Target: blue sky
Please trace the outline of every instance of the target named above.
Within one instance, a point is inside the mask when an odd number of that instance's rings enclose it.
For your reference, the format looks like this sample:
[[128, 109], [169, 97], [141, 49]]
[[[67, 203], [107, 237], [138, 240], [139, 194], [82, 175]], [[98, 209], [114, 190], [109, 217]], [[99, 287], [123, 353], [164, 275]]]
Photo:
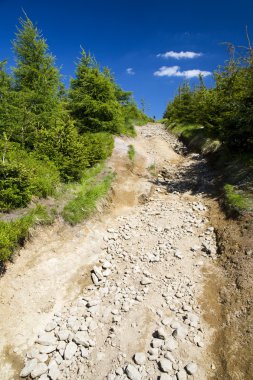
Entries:
[[196, 81], [195, 77], [200, 69], [206, 73], [205, 81], [209, 87], [212, 83], [212, 76], [207, 74], [214, 70], [218, 65], [223, 63], [227, 56], [226, 47], [220, 43], [230, 41], [238, 45], [246, 44], [244, 28], [246, 24], [253, 39], [253, 0], [247, 0], [182, 0], [178, 1], [164, 0], [109, 0], [105, 1], [97, 0], [50, 0], [0, 0], [0, 13], [1, 17], [0, 30], [0, 59], [8, 59], [9, 63], [13, 65], [13, 57], [10, 41], [13, 40], [18, 19], [22, 14], [22, 7], [28, 15], [38, 26], [47, 40], [51, 51], [57, 58], [57, 65], [61, 67], [65, 83], [69, 82], [69, 77], [74, 75], [75, 63], [80, 51], [80, 45], [94, 54], [97, 60], [101, 65], [110, 67], [116, 78], [116, 82], [126, 90], [133, 91], [135, 99], [140, 103], [140, 99], [144, 97], [148, 115], [161, 117], [169, 100], [173, 99], [179, 84], [187, 77], [193, 85]]

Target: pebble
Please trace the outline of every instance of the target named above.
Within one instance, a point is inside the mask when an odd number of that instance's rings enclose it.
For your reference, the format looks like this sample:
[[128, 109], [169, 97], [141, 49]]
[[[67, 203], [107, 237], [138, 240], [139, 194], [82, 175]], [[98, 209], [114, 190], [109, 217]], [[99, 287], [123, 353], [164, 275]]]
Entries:
[[172, 369], [172, 362], [170, 360], [166, 359], [161, 359], [159, 363], [160, 367], [163, 372], [170, 372]]
[[72, 358], [75, 354], [77, 349], [77, 345], [73, 342], [69, 342], [71, 343], [68, 343], [65, 349], [64, 354], [64, 358], [65, 360], [69, 360], [72, 359]]
[[127, 375], [130, 380], [140, 380], [142, 379], [142, 375], [141, 374], [136, 367], [131, 364], [128, 364], [125, 371]]
[[42, 375], [46, 373], [48, 369], [48, 366], [44, 363], [41, 363], [37, 364], [33, 370], [32, 369], [31, 376], [33, 379]]
[[35, 367], [36, 367], [38, 363], [37, 359], [32, 359], [27, 362], [25, 366], [20, 373], [20, 377], [26, 377], [31, 374], [31, 373]]
[[187, 374], [185, 370], [183, 369], [181, 370], [177, 373], [177, 379], [180, 380], [187, 380]]
[[146, 357], [145, 353], [141, 352], [139, 352], [134, 355], [134, 360], [136, 364], [141, 365], [145, 363], [146, 361]]
[[188, 364], [187, 364], [185, 368], [188, 374], [193, 375], [197, 372], [198, 368], [197, 364], [193, 362], [192, 362]]

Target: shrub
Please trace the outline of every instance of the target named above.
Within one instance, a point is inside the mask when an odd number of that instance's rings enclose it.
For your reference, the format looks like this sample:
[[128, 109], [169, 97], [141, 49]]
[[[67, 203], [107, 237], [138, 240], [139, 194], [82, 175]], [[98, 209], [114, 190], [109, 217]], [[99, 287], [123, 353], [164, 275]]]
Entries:
[[45, 207], [38, 205], [35, 209], [31, 210], [28, 214], [17, 220], [9, 222], [0, 221], [0, 262], [4, 262], [10, 258], [14, 251], [19, 245], [23, 244], [29, 233], [29, 229], [36, 224], [46, 223], [50, 223], [51, 219]]
[[20, 164], [6, 164], [0, 163], [0, 179], [1, 177], [0, 186], [0, 211], [7, 211], [13, 208], [17, 208], [26, 206], [31, 199], [32, 194], [30, 188], [31, 184], [28, 171]]

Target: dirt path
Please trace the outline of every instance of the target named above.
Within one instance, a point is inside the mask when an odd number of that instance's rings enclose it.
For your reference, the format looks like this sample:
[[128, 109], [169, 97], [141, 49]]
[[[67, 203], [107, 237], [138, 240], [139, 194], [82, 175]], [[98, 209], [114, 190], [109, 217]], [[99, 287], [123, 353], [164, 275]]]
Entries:
[[[209, 209], [216, 202], [211, 199], [212, 183], [204, 162], [196, 155], [185, 157], [177, 153], [181, 148], [177, 141], [159, 126], [138, 127], [138, 137], [134, 140], [117, 138], [114, 152], [109, 164], [117, 173], [117, 179], [112, 192], [112, 206], [91, 220], [74, 228], [67, 227], [59, 220], [53, 227], [36, 230], [33, 238], [20, 253], [14, 265], [9, 265], [7, 272], [0, 280], [0, 347], [1, 353], [0, 372], [2, 380], [17, 379], [26, 357], [24, 376], [31, 374], [32, 378], [49, 379], [101, 379], [118, 380], [123, 379], [200, 380], [215, 378], [216, 368], [210, 349], [219, 318], [218, 290], [208, 278], [220, 280], [220, 273], [216, 263], [216, 243], [214, 231], [209, 221]], [[127, 148], [130, 143], [134, 145], [137, 154], [134, 168], [127, 158]], [[157, 179], [152, 178], [150, 169], [162, 172]], [[91, 282], [91, 271], [95, 283]]]

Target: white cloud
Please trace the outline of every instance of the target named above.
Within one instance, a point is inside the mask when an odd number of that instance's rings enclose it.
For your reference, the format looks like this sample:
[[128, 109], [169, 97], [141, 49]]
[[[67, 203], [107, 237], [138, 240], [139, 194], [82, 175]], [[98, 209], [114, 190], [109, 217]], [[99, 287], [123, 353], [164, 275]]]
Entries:
[[204, 77], [211, 75], [212, 75], [212, 73], [208, 71], [204, 71], [197, 69], [188, 70], [184, 71], [181, 71], [179, 66], [170, 66], [172, 67], [165, 66], [161, 66], [158, 71], [154, 72], [154, 76], [158, 76], [162, 77], [164, 76], [171, 77], [175, 76], [176, 77], [184, 77], [188, 79], [195, 78], [193, 77], [197, 77], [201, 74]]
[[131, 75], [135, 75], [135, 73], [133, 69], [134, 68], [127, 68], [126, 70], [127, 74]]
[[202, 53], [198, 53], [190, 51], [185, 51], [177, 52], [173, 51], [169, 51], [163, 54], [158, 54], [157, 57], [166, 58], [173, 58], [178, 60], [181, 59], [191, 59], [199, 57], [203, 55]]

